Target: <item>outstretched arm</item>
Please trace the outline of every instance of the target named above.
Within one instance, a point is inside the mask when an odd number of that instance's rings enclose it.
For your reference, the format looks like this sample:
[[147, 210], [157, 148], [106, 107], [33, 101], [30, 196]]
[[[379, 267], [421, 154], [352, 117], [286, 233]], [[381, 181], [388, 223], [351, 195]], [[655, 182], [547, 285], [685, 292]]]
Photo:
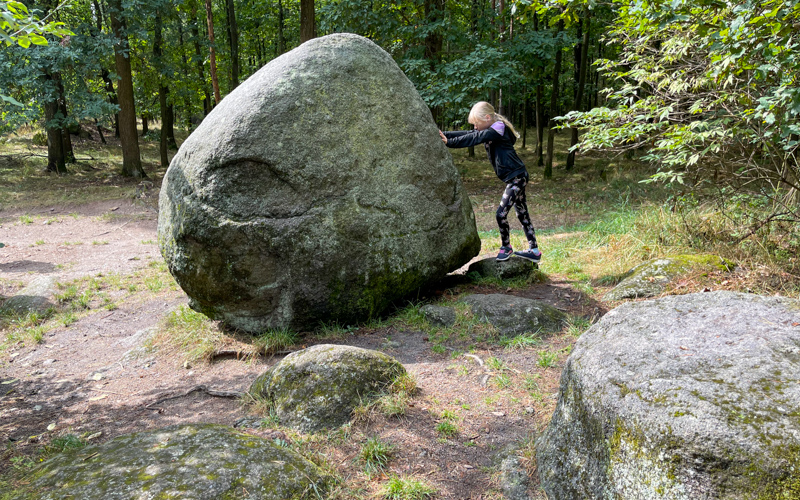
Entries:
[[447, 139], [446, 142], [447, 147], [454, 148], [462, 148], [476, 145], [494, 140], [499, 140], [503, 138], [498, 132], [491, 128], [488, 128], [484, 130], [445, 132], [442, 135]]

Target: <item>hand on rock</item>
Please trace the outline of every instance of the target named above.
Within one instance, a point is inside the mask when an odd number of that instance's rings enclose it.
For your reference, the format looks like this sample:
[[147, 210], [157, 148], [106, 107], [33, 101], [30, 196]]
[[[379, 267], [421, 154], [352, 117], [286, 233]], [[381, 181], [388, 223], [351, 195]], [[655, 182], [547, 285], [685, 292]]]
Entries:
[[445, 136], [441, 130], [439, 130], [440, 138], [441, 136], [442, 141], [446, 144], [448, 141], [447, 137]]

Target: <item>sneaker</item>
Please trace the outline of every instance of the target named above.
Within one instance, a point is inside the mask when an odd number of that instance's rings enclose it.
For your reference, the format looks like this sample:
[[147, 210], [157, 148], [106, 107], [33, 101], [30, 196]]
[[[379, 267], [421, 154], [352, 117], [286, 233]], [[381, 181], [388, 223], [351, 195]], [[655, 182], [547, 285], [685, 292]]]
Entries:
[[505, 261], [509, 259], [514, 253], [512, 248], [503, 246], [504, 247], [501, 247], [499, 252], [496, 258], [497, 261]]
[[514, 252], [514, 255], [533, 262], [537, 263], [542, 259], [542, 254], [538, 248], [536, 249], [532, 249], [521, 251]]

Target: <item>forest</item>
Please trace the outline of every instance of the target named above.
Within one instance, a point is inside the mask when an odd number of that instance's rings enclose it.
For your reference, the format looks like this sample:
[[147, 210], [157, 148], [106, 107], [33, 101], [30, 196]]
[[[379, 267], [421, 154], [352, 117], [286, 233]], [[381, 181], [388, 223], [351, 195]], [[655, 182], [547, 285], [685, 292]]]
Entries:
[[[0, 384], [0, 499], [19, 498], [40, 462], [123, 434], [171, 424], [253, 422], [258, 435], [301, 454], [333, 478], [329, 499], [513, 498], [504, 482], [506, 449], [529, 478], [529, 498], [543, 499], [535, 448], [556, 409], [562, 372], [581, 337], [615, 308], [713, 292], [794, 300], [800, 293], [800, 0], [0, 0]], [[279, 328], [247, 335], [192, 309], [159, 250], [157, 228], [159, 191], [172, 157], [211, 111], [260, 68], [312, 39], [335, 33], [356, 33], [385, 49], [412, 83], [441, 131], [472, 130], [467, 118], [473, 103], [487, 100], [521, 132], [515, 148], [530, 174], [528, 205], [543, 254], [541, 265], [514, 276], [477, 274], [464, 269], [396, 304], [380, 316], [356, 324], [324, 323], [308, 333]], [[282, 424], [266, 402], [247, 398], [244, 384], [282, 356], [325, 341], [381, 350], [401, 359], [411, 375], [404, 385], [354, 409], [350, 424], [323, 434], [302, 434]], [[474, 212], [482, 257], [493, 259], [500, 246], [495, 209], [504, 191], [480, 148], [449, 150]], [[562, 327], [508, 335], [478, 320], [461, 299], [474, 294], [504, 294], [548, 303], [566, 315]], [[661, 287], [649, 297], [613, 295], [639, 266], [671, 258], [692, 263], [667, 279], [660, 268], [643, 279]], [[47, 307], [22, 313], [7, 306], [45, 274], [51, 278]], [[456, 319], [450, 327], [436, 324], [422, 309], [431, 305], [453, 308]], [[696, 360], [691, 343], [675, 340], [680, 360]], [[795, 369], [780, 368], [766, 386], [788, 387], [797, 381], [776, 381]], [[511, 214], [513, 248], [525, 246], [524, 234]], [[613, 390], [642, 397], [623, 384]], [[796, 332], [800, 319], [783, 321]], [[745, 422], [742, 412], [728, 420]]]

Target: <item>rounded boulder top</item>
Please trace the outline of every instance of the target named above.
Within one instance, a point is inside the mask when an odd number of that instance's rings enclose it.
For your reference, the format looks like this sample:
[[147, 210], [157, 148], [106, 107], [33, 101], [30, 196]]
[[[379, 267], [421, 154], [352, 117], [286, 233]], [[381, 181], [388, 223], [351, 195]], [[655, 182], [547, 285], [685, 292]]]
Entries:
[[381, 313], [391, 302], [463, 265], [479, 252], [480, 243], [470, 202], [427, 106], [389, 54], [365, 38], [350, 34], [338, 34], [314, 39], [270, 62], [224, 98], [185, 142], [167, 170], [160, 196], [159, 245], [170, 270], [189, 297], [193, 308], [240, 329], [253, 332], [271, 328], [309, 329], [322, 321], [358, 321]]

